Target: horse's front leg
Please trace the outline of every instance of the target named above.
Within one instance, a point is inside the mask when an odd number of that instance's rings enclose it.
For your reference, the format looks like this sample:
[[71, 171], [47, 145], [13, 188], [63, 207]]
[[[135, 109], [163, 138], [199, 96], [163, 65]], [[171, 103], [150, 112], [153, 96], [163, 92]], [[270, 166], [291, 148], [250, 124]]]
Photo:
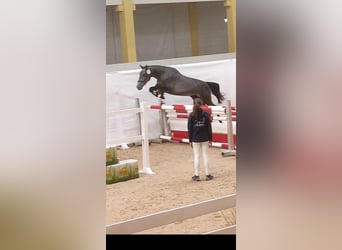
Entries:
[[159, 98], [164, 99], [165, 99], [164, 95], [164, 91], [163, 91], [159, 89], [158, 91], [159, 93]]
[[165, 99], [164, 94], [165, 91], [163, 87], [161, 86], [163, 86], [161, 81], [159, 80], [158, 80], [156, 85], [154, 86], [158, 91], [158, 95], [159, 95], [158, 97], [162, 99]]
[[149, 91], [155, 96], [162, 99], [166, 99], [164, 97], [164, 91], [158, 88], [158, 84], [152, 87], [150, 87]]
[[155, 87], [157, 86], [152, 86], [154, 87], [150, 87], [149, 90], [151, 93], [152, 94], [157, 97], [159, 97], [159, 93], [157, 88]]

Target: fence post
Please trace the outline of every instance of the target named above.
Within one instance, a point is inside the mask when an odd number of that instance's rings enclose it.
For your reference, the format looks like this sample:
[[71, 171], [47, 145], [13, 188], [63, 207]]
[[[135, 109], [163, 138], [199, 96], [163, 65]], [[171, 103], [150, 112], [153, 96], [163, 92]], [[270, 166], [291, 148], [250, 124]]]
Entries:
[[145, 103], [141, 101], [140, 105], [141, 109], [140, 116], [141, 127], [142, 141], [142, 154], [143, 166], [142, 170], [138, 171], [141, 173], [150, 174], [154, 174], [150, 166], [149, 150], [149, 146], [148, 127], [148, 123], [146, 114], [147, 110], [147, 107]]
[[234, 148], [233, 130], [232, 119], [231, 100], [227, 100], [226, 112], [227, 120], [227, 128], [228, 146], [228, 150], [222, 150], [221, 153], [222, 156], [236, 156], [236, 151]]

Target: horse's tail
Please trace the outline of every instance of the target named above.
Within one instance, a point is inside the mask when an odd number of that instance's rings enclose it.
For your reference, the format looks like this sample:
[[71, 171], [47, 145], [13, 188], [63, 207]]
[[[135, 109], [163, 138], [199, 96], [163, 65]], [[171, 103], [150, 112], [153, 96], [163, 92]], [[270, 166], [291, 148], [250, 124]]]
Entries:
[[223, 100], [225, 100], [224, 96], [220, 91], [220, 87], [218, 83], [214, 82], [206, 82], [210, 88], [214, 96], [217, 98], [218, 102], [218, 103], [222, 103]]

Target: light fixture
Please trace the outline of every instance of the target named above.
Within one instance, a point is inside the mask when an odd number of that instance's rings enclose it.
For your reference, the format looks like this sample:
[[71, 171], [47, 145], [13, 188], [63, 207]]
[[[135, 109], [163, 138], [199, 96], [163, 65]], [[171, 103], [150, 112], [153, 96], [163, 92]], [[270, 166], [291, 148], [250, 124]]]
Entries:
[[226, 24], [228, 21], [228, 20], [225, 16], [224, 21]]

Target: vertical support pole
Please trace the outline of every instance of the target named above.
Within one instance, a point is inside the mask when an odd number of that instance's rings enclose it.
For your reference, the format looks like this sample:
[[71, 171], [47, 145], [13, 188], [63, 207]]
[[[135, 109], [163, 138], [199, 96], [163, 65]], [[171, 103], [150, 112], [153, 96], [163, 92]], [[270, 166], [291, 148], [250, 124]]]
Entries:
[[140, 118], [141, 124], [142, 144], [142, 154], [143, 166], [142, 170], [138, 171], [141, 173], [150, 174], [154, 174], [150, 166], [150, 160], [149, 155], [150, 157], [149, 150], [149, 143], [148, 130], [147, 115], [146, 117], [147, 108], [146, 104], [143, 102], [141, 103], [140, 104], [141, 110], [140, 115], [141, 113], [141, 120]]
[[226, 6], [226, 10], [228, 37], [228, 51], [229, 53], [233, 53], [236, 52], [236, 0], [226, 0], [224, 3], [225, 8]]
[[[160, 135], [161, 135], [165, 136], [166, 134], [165, 119], [165, 111], [162, 109], [159, 110], [160, 120]], [[161, 107], [164, 103], [162, 99], [159, 99], [159, 103]]]
[[[170, 130], [165, 109], [160, 108], [162, 109], [160, 109], [160, 113], [161, 125], [162, 131], [161, 135], [165, 136], [169, 136], [170, 134]], [[159, 103], [162, 108], [163, 103], [164, 104], [165, 104], [163, 100], [164, 99], [162, 99], [161, 98]]]
[[232, 116], [231, 101], [229, 100], [227, 100], [226, 110], [227, 122], [227, 128], [228, 146], [228, 150], [222, 150], [221, 153], [222, 156], [235, 156], [236, 154], [236, 150], [234, 150], [234, 144], [233, 133]]
[[227, 129], [228, 133], [227, 132], [228, 140], [228, 149], [230, 150], [234, 150], [233, 130], [232, 121], [232, 117], [231, 102], [229, 99], [227, 102], [227, 106], [226, 110], [228, 119], [227, 125]]
[[121, 45], [123, 62], [137, 62], [135, 37], [134, 24], [133, 12], [136, 9], [134, 4], [133, 4], [132, 0], [122, 0], [122, 4], [117, 6], [116, 7], [116, 11], [119, 12], [120, 26]]
[[198, 33], [198, 29], [197, 14], [196, 3], [188, 3], [188, 11], [190, 28], [191, 44], [192, 52], [192, 56], [198, 56], [199, 54], [199, 48]]

